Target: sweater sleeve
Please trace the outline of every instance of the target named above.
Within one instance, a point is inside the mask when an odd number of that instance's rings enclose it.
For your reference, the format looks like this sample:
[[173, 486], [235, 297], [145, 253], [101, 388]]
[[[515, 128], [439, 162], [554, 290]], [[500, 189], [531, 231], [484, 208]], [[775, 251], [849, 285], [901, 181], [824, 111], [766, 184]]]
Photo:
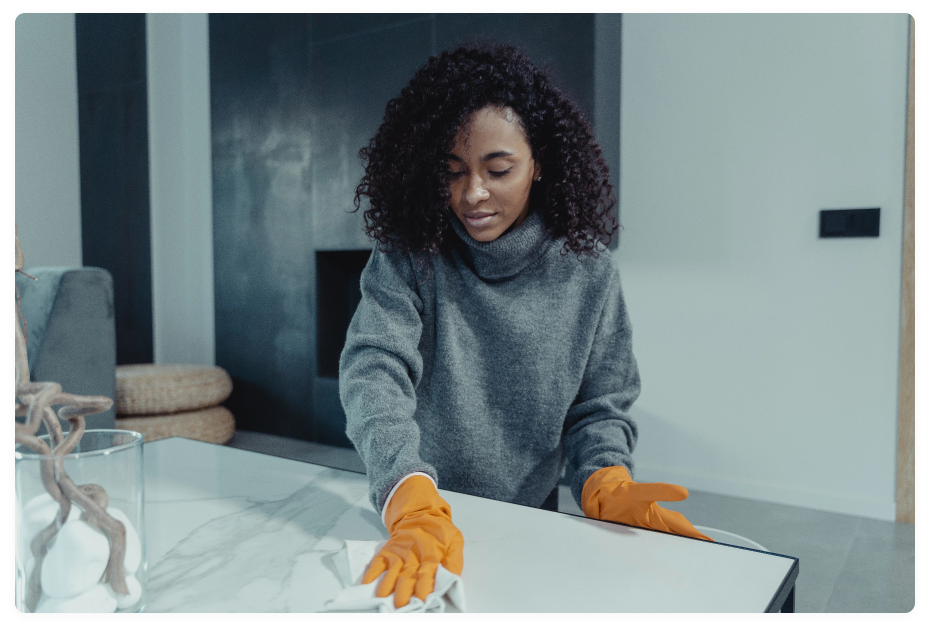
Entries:
[[399, 253], [383, 253], [375, 248], [361, 276], [361, 301], [349, 325], [339, 368], [339, 393], [347, 419], [346, 432], [366, 466], [369, 483], [369, 498], [379, 512], [393, 486], [407, 474], [419, 471], [437, 479], [436, 469], [419, 458], [419, 430], [413, 418], [416, 405], [415, 389], [422, 377], [423, 363], [418, 349], [422, 328], [422, 302], [416, 290], [416, 283], [409, 258]]
[[640, 393], [639, 372], [632, 351], [631, 325], [623, 299], [618, 271], [613, 267], [608, 289], [578, 394], [567, 414], [563, 444], [567, 458], [575, 469], [571, 487], [573, 497], [580, 506], [582, 488], [590, 475], [600, 468], [621, 465], [633, 472], [632, 451], [637, 441], [637, 426], [627, 412]]

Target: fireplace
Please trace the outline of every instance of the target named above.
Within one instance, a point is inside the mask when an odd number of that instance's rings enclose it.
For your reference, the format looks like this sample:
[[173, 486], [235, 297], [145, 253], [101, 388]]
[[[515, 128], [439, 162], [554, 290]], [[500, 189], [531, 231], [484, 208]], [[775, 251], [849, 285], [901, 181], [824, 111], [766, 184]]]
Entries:
[[338, 394], [338, 380], [339, 358], [345, 342], [348, 326], [361, 298], [360, 285], [360, 276], [371, 254], [371, 249], [360, 250], [316, 251], [316, 271], [317, 281], [316, 336], [317, 356], [314, 382], [315, 388], [314, 441], [345, 446], [352, 446], [345, 434], [345, 417]]

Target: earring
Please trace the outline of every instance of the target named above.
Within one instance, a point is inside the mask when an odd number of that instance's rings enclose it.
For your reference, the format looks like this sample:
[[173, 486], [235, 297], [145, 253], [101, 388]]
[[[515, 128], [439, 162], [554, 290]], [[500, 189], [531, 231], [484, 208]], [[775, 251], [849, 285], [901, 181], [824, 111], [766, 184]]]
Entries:
[[541, 181], [542, 178], [541, 175], [536, 178], [537, 183], [538, 182]]

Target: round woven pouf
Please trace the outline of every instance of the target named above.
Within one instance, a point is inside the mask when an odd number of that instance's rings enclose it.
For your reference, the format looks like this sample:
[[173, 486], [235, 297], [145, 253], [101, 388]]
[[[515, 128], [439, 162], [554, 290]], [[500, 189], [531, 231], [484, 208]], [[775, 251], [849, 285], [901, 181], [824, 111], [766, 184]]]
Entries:
[[227, 372], [218, 366], [173, 364], [136, 364], [116, 366], [116, 417], [169, 414], [189, 410], [203, 409], [215, 406], [226, 400], [232, 391], [232, 382]]
[[183, 437], [216, 444], [225, 444], [230, 441], [235, 432], [235, 424], [233, 414], [223, 406], [216, 406], [205, 409], [171, 414], [117, 418], [115, 424], [117, 429], [136, 431], [143, 434], [146, 443], [170, 437]]

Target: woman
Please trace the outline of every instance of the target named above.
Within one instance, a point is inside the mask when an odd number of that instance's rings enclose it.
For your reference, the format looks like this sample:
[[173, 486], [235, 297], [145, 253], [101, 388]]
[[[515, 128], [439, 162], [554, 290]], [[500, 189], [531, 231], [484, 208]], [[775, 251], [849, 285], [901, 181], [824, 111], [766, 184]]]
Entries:
[[566, 457], [576, 469], [571, 492], [587, 516], [703, 538], [681, 514], [660, 508], [654, 501], [684, 500], [687, 490], [666, 484], [637, 484], [630, 479], [637, 428], [627, 412], [641, 389], [618, 273], [605, 251], [617, 226], [609, 211], [614, 203], [606, 165], [581, 111], [514, 47], [494, 45], [461, 47], [432, 58], [387, 107], [381, 128], [361, 154], [366, 172], [356, 191], [356, 209], [367, 196], [366, 231], [378, 243], [361, 277], [362, 300], [352, 320], [340, 364], [340, 394], [347, 417], [347, 433], [367, 466], [371, 502], [381, 513], [391, 537], [362, 578], [367, 584], [385, 572], [376, 594], [382, 598], [393, 592], [397, 608], [431, 593], [437, 564], [461, 574], [463, 539], [436, 488], [556, 510], [558, 482]]

